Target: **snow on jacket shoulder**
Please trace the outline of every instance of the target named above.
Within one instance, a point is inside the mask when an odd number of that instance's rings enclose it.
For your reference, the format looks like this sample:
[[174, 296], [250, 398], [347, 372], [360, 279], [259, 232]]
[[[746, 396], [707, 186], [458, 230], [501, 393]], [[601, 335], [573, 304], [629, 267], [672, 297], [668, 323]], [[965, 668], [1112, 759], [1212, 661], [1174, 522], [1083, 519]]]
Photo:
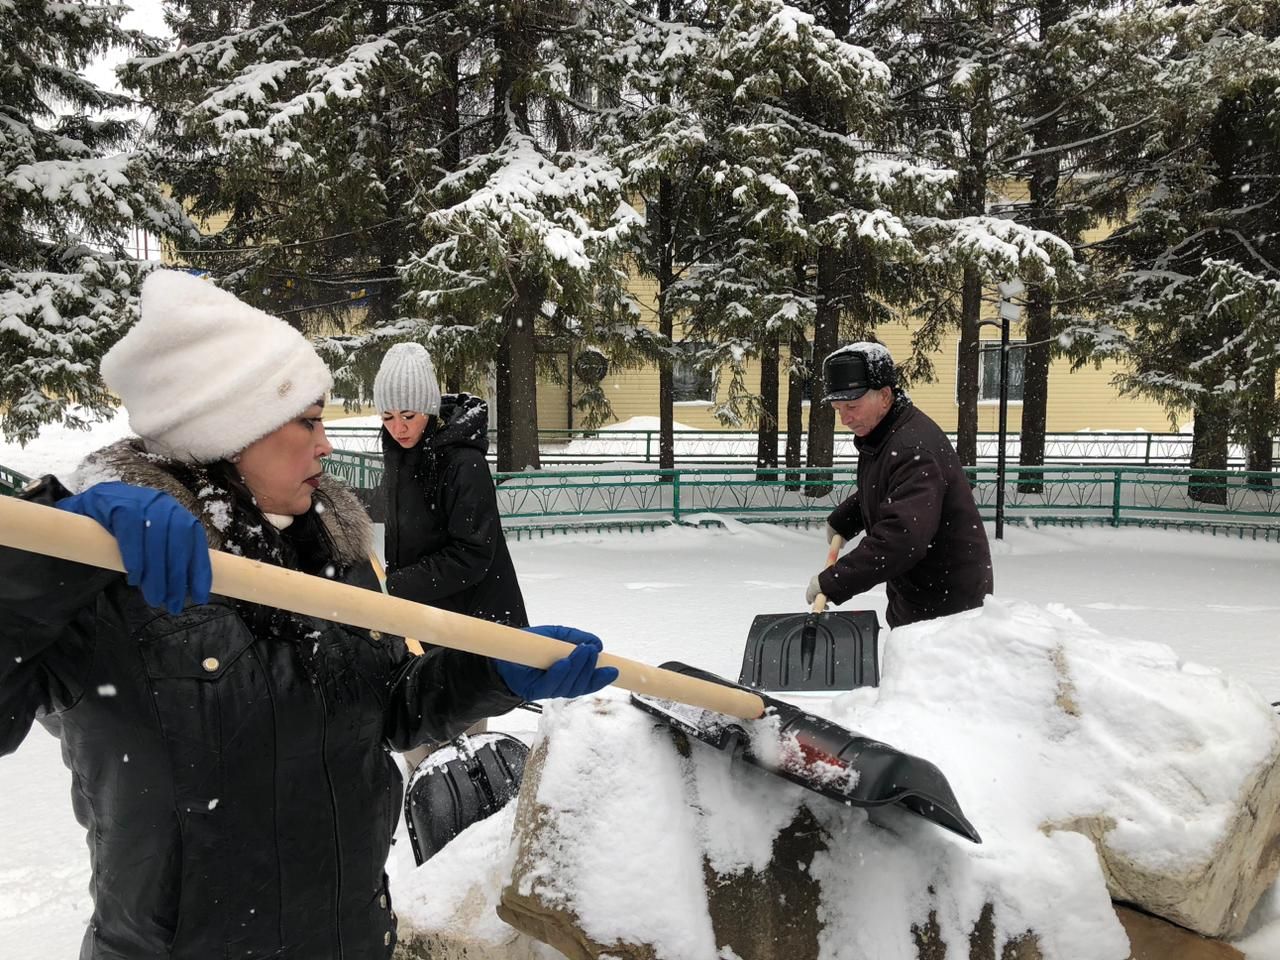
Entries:
[[908, 402], [898, 402], [886, 418], [868, 437], [855, 441], [859, 451], [857, 491], [832, 512], [827, 522], [846, 539], [865, 531], [864, 539], [818, 577], [824, 593], [836, 604], [885, 582], [889, 602], [886, 619], [892, 627], [976, 608], [993, 589], [992, 569], [988, 542], [967, 477], [955, 451], [944, 433], [929, 417]]
[[[440, 648], [412, 658], [399, 639], [216, 596], [175, 616], [149, 606], [123, 576], [19, 551], [0, 551], [0, 753], [15, 750], [36, 718], [60, 738], [76, 784], [71, 801], [92, 847], [94, 912], [82, 947], [81, 960], [235, 957], [287, 960], [391, 957], [396, 925], [383, 870], [400, 808], [401, 772], [389, 749], [449, 738], [479, 718], [507, 711], [517, 704], [487, 659]], [[281, 536], [234, 491], [220, 486], [198, 468], [158, 461], [127, 440], [99, 454], [92, 473], [169, 491], [203, 520], [213, 546], [369, 587], [375, 583], [367, 559], [371, 527], [356, 499], [340, 485], [325, 480], [316, 496], [326, 509], [303, 515]], [[50, 479], [29, 497], [51, 504], [67, 492]]]

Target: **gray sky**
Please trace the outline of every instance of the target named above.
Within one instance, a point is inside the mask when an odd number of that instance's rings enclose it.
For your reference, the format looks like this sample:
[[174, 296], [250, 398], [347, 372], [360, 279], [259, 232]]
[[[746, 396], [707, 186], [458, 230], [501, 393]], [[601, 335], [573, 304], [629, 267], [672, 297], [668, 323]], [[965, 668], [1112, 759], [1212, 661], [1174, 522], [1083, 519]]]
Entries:
[[[162, 4], [161, 0], [125, 0], [120, 5], [132, 8], [122, 19], [122, 25], [128, 28], [142, 30], [154, 36], [169, 36], [168, 31], [164, 23]], [[115, 91], [121, 90], [114, 74], [115, 68], [129, 56], [128, 51], [115, 49], [85, 70], [88, 78], [102, 88]]]

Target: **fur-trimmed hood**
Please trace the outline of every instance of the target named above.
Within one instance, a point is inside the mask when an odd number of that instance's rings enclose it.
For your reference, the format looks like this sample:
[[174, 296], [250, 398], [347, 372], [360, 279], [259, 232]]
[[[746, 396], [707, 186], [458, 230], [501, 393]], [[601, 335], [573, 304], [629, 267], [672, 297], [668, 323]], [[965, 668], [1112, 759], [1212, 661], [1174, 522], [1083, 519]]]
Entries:
[[[175, 461], [147, 451], [140, 439], [133, 437], [119, 441], [90, 454], [77, 469], [71, 480], [71, 488], [78, 492], [98, 482], [117, 481], [148, 487], [170, 494], [199, 519], [205, 528], [211, 548], [239, 554], [243, 552], [233, 531], [232, 519], [236, 512], [232, 493], [210, 477], [209, 467]], [[315, 495], [312, 509], [333, 545], [336, 562], [347, 565], [367, 562], [373, 550], [372, 523], [360, 502], [342, 483], [325, 473]], [[265, 522], [259, 513], [255, 520]]]

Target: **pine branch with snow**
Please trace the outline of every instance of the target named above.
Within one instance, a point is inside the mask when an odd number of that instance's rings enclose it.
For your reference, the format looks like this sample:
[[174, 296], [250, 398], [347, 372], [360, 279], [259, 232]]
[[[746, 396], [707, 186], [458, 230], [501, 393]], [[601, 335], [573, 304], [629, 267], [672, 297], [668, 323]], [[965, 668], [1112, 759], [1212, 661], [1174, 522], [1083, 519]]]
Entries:
[[135, 319], [137, 292], [145, 266], [126, 252], [127, 239], [135, 229], [172, 237], [191, 229], [180, 207], [164, 193], [147, 153], [136, 146], [137, 125], [109, 113], [132, 103], [128, 97], [98, 88], [82, 74], [92, 59], [114, 46], [153, 51], [157, 41], [119, 26], [123, 7], [41, 2], [32, 4], [0, 4], [0, 77], [0, 287], [0, 431], [23, 442], [34, 437], [42, 424], [57, 421], [82, 426], [85, 415], [102, 415], [114, 405], [97, 372], [97, 362]]

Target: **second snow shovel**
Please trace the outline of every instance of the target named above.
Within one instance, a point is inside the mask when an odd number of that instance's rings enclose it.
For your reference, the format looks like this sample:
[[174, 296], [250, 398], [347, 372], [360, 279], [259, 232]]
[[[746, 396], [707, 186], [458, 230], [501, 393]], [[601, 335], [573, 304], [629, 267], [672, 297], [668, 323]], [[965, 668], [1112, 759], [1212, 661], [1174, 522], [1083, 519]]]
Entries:
[[[597, 663], [619, 669], [616, 686], [642, 696], [695, 707], [746, 733], [753, 748], [742, 753], [746, 760], [817, 792], [860, 806], [893, 802], [976, 843], [981, 839], [965, 818], [945, 777], [934, 765], [848, 731], [831, 722], [692, 668], [662, 669], [605, 652]], [[212, 593], [308, 616], [545, 669], [571, 652], [572, 644], [265, 563], [211, 550]], [[0, 545], [119, 572], [125, 570], [114, 537], [93, 519], [12, 497], [0, 496]], [[859, 784], [885, 781], [880, 768], [887, 768], [891, 793], [867, 797], [859, 791]], [[864, 759], [874, 760], [874, 769], [863, 769]]]
[[[826, 595], [818, 593], [809, 614], [760, 614], [754, 618], [745, 646], [739, 684], [763, 690], [786, 692], [820, 692], [842, 691], [879, 684], [878, 649], [879, 621], [874, 611], [826, 612]], [[834, 564], [845, 541], [837, 534], [832, 539], [827, 559], [828, 568]]]

